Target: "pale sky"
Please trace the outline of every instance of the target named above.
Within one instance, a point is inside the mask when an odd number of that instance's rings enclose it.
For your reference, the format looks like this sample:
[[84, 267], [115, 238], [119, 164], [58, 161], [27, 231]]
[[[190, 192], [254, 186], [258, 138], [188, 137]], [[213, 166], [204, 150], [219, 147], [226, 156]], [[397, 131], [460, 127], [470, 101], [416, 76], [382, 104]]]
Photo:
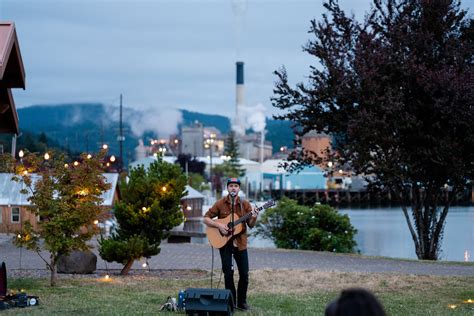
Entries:
[[[270, 100], [276, 77], [271, 73], [285, 65], [293, 82], [305, 81], [309, 65], [316, 62], [300, 48], [310, 39], [308, 32], [311, 18], [320, 18], [323, 11], [321, 0], [94, 0], [0, 0], [0, 19], [15, 22], [26, 72], [27, 90], [14, 89], [14, 98], [18, 108], [35, 104], [52, 104], [82, 102], [99, 102], [111, 105], [118, 105], [120, 92], [124, 97], [124, 106], [140, 109], [182, 108], [194, 111], [233, 116], [235, 101], [235, 61], [245, 61], [245, 98], [248, 106], [263, 104], [267, 115], [274, 113]], [[360, 16], [369, 8], [370, 0], [340, 0], [342, 6]]]

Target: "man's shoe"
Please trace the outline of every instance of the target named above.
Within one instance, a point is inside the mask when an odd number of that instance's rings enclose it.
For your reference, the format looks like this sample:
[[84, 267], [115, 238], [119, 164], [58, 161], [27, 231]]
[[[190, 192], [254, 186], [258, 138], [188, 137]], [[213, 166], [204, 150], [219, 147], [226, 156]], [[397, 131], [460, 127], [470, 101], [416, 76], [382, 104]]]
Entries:
[[251, 310], [251, 307], [246, 303], [242, 303], [244, 304], [239, 304], [237, 305], [237, 309], [245, 311], [247, 311]]

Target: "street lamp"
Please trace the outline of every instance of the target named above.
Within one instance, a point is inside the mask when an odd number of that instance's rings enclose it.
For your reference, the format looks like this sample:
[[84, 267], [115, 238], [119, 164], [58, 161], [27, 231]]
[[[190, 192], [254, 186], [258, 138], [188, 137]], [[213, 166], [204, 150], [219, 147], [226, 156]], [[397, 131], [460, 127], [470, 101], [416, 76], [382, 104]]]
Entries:
[[159, 147], [158, 150], [160, 153], [161, 157], [163, 157], [165, 155], [166, 151], [166, 147]]
[[213, 176], [212, 169], [212, 159], [213, 153], [212, 155], [212, 150], [216, 135], [214, 134], [210, 134], [210, 137], [205, 140], [204, 146], [205, 148], [209, 148], [210, 158], [210, 171], [209, 176], [210, 174], [211, 188], [211, 192], [213, 192], [213, 181], [212, 174]]

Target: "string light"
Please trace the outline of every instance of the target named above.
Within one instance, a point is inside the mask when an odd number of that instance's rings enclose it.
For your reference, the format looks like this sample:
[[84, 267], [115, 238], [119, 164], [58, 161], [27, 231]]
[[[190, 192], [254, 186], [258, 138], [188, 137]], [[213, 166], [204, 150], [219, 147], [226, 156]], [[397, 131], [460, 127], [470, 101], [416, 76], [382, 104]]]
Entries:
[[87, 156], [87, 159], [91, 159], [92, 157], [91, 153], [90, 155], [89, 153]]
[[102, 148], [105, 150], [108, 149], [108, 145], [107, 144], [103, 144]]
[[64, 165], [65, 168], [68, 168], [69, 166], [66, 162]]
[[19, 157], [22, 158], [24, 157], [24, 153], [23, 150], [20, 150], [19, 153]]
[[451, 304], [447, 306], [452, 309], [456, 309], [457, 307], [458, 306], [454, 304]]
[[163, 186], [162, 189], [162, 191], [166, 192], [167, 190], [166, 186]]
[[147, 263], [145, 261], [142, 265], [143, 268], [146, 268], [147, 267]]
[[49, 160], [50, 156], [47, 152], [44, 154], [44, 159], [47, 160]]
[[115, 162], [116, 159], [114, 155], [113, 154], [110, 158], [110, 162]]
[[26, 170], [24, 170], [23, 173], [23, 175], [26, 175], [24, 176], [28, 175], [28, 171]]
[[74, 161], [73, 165], [76, 166], [80, 165], [79, 164], [79, 162], [75, 161]]
[[95, 224], [93, 225], [98, 225], [99, 223], [100, 222], [96, 219], [96, 221], [95, 219], [93, 223]]
[[21, 234], [18, 234], [17, 237], [19, 239], [21, 239]]

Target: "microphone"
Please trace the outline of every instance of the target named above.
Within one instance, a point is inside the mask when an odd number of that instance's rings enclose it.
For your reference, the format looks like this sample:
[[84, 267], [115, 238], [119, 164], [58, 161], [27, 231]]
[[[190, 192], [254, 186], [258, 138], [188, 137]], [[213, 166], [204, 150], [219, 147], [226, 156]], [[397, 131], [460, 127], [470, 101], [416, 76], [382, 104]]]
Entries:
[[232, 204], [232, 206], [235, 202], [235, 199], [237, 195], [236, 192], [229, 192], [231, 198]]

